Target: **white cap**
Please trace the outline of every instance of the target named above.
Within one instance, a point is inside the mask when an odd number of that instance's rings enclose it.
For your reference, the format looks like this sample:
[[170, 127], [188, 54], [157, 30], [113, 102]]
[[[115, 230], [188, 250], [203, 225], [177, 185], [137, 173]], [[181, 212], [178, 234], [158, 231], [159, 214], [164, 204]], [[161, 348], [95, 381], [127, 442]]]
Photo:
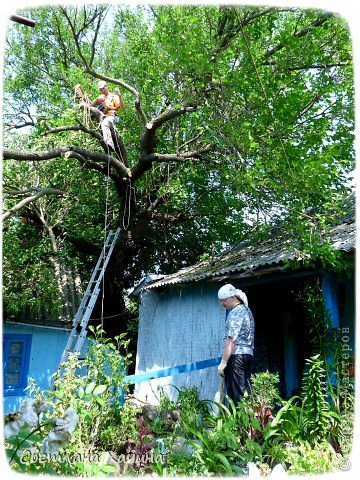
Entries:
[[220, 288], [218, 292], [218, 296], [219, 300], [223, 300], [229, 298], [233, 296], [236, 296], [236, 290], [234, 286], [230, 284], [226, 284]]
[[98, 88], [100, 89], [104, 87], [105, 86], [107, 86], [107, 83], [104, 81], [99, 81], [98, 84]]
[[218, 292], [218, 296], [219, 300], [222, 300], [235, 296], [242, 300], [243, 303], [247, 306], [248, 306], [248, 300], [246, 295], [242, 290], [236, 289], [233, 285], [229, 284], [227, 284], [220, 288]]

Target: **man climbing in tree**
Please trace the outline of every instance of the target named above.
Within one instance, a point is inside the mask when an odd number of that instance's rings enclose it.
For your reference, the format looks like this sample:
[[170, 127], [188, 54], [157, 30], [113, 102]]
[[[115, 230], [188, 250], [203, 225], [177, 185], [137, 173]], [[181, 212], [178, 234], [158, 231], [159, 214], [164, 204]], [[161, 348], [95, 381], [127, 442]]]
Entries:
[[110, 93], [107, 84], [103, 81], [98, 82], [98, 87], [101, 93], [91, 104], [91, 106], [96, 107], [105, 115], [101, 123], [101, 126], [104, 140], [109, 147], [115, 150], [113, 139], [111, 133], [111, 125], [115, 126], [114, 125], [118, 119], [116, 116], [117, 110], [126, 108], [121, 95], [117, 88], [114, 93]]

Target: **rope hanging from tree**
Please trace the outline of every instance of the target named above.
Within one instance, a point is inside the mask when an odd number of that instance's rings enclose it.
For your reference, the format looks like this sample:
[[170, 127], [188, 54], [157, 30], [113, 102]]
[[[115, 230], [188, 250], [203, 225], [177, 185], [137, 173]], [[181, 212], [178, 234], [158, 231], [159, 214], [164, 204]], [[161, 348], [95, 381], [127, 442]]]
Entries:
[[91, 114], [90, 109], [91, 105], [90, 100], [88, 96], [85, 92], [81, 84], [77, 84], [75, 87], [74, 98], [74, 102], [78, 99], [82, 100], [84, 108], [83, 111], [83, 122], [86, 127], [89, 128], [94, 126], [94, 124], [91, 118]]
[[[75, 86], [74, 97], [74, 101], [79, 100], [83, 101], [83, 122], [86, 127], [89, 128], [94, 126], [91, 116], [91, 102], [80, 83]], [[106, 188], [105, 204], [103, 248], [104, 250], [107, 236], [109, 207], [109, 189], [110, 167], [110, 158], [112, 154], [110, 147], [106, 142], [107, 154], [108, 155], [107, 162]], [[130, 223], [131, 211], [131, 201], [132, 191], [131, 180], [129, 177], [129, 183], [126, 188], [125, 202], [123, 214], [122, 223], [124, 230], [128, 229]], [[116, 157], [124, 164], [124, 161], [118, 139], [118, 135], [112, 135], [114, 141], [114, 145], [116, 144], [115, 152]], [[100, 317], [102, 329], [104, 329], [103, 321], [104, 317], [105, 275], [102, 281], [102, 290], [101, 313]], [[121, 97], [120, 92], [115, 88], [115, 93]]]

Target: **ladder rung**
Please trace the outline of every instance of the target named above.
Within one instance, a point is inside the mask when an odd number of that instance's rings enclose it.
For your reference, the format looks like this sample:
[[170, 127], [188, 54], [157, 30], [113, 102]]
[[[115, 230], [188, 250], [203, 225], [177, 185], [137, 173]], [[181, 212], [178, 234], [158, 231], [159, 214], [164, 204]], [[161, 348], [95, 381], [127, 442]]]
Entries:
[[[66, 361], [70, 352], [79, 352], [81, 349], [87, 335], [87, 326], [93, 309], [101, 289], [95, 284], [99, 284], [104, 274], [111, 255], [121, 230], [117, 227], [116, 231], [110, 230], [106, 239], [86, 290], [73, 322], [69, 338], [60, 360], [59, 369], [62, 363]], [[72, 347], [76, 340], [75, 348]]]

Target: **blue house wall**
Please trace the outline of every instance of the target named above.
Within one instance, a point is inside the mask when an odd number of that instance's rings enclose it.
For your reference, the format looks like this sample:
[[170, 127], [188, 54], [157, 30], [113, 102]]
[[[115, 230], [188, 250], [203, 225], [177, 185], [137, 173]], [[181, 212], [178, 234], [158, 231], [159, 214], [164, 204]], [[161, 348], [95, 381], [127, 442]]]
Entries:
[[[136, 366], [136, 374], [143, 373], [209, 359], [221, 356], [224, 330], [225, 311], [219, 304], [217, 297], [217, 284], [198, 283], [198, 284], [175, 286], [167, 290], [165, 295], [157, 290], [144, 291], [141, 295], [140, 314]], [[172, 377], [168, 377], [151, 380], [140, 383], [135, 386], [135, 395], [151, 403], [158, 403], [160, 399], [160, 392], [159, 388], [163, 388], [170, 398], [177, 398], [177, 391], [171, 386], [180, 387], [189, 387], [196, 386], [199, 391], [200, 398], [219, 400], [220, 380], [215, 366], [209, 369], [196, 371], [190, 374], [185, 373]]]
[[[190, 284], [181, 284], [143, 290], [139, 310], [139, 324], [136, 372], [138, 374], [218, 357], [222, 355], [225, 312], [217, 300], [218, 283], [201, 281]], [[267, 370], [280, 373], [282, 393], [290, 398], [300, 388], [305, 360], [311, 351], [306, 323], [306, 313], [297, 301], [292, 289], [300, 288], [302, 279], [309, 277], [307, 272], [276, 274], [269, 283], [265, 278], [254, 279], [250, 281], [233, 279], [233, 283], [247, 293], [249, 300], [249, 305], [255, 315], [255, 347], [254, 372]], [[340, 280], [331, 272], [323, 274], [317, 271], [316, 276], [322, 278], [323, 296], [332, 321], [333, 328], [339, 329], [343, 333], [344, 351], [347, 355], [355, 352], [354, 336], [355, 314], [354, 280]], [[196, 386], [202, 399], [218, 400], [220, 396], [220, 380], [215, 367], [196, 372], [184, 373], [176, 376], [149, 380], [135, 386], [136, 396], [151, 403], [158, 403], [160, 399], [159, 387], [163, 388], [170, 398], [177, 396], [176, 390], [171, 385], [178, 387]]]
[[[326, 272], [323, 278], [323, 282], [322, 287], [325, 304], [330, 320], [332, 328], [339, 329], [341, 335], [342, 347], [342, 358], [345, 364], [351, 364], [355, 363], [355, 311], [355, 293], [354, 282], [349, 279], [338, 281], [333, 272]], [[332, 374], [331, 383], [336, 384], [336, 378]], [[342, 293], [342, 298], [340, 301], [340, 290]], [[331, 361], [331, 356], [328, 360]]]
[[[27, 378], [32, 377], [41, 389], [48, 389], [51, 384], [51, 377], [58, 367], [60, 359], [69, 335], [69, 330], [28, 325], [16, 325], [7, 323], [3, 325], [3, 332], [4, 336], [13, 335], [15, 339], [20, 335], [27, 335], [30, 342], [30, 349], [28, 361], [28, 367]], [[17, 394], [8, 393], [3, 390], [3, 405], [4, 413], [8, 413], [16, 411], [19, 405], [26, 395], [24, 392]]]

